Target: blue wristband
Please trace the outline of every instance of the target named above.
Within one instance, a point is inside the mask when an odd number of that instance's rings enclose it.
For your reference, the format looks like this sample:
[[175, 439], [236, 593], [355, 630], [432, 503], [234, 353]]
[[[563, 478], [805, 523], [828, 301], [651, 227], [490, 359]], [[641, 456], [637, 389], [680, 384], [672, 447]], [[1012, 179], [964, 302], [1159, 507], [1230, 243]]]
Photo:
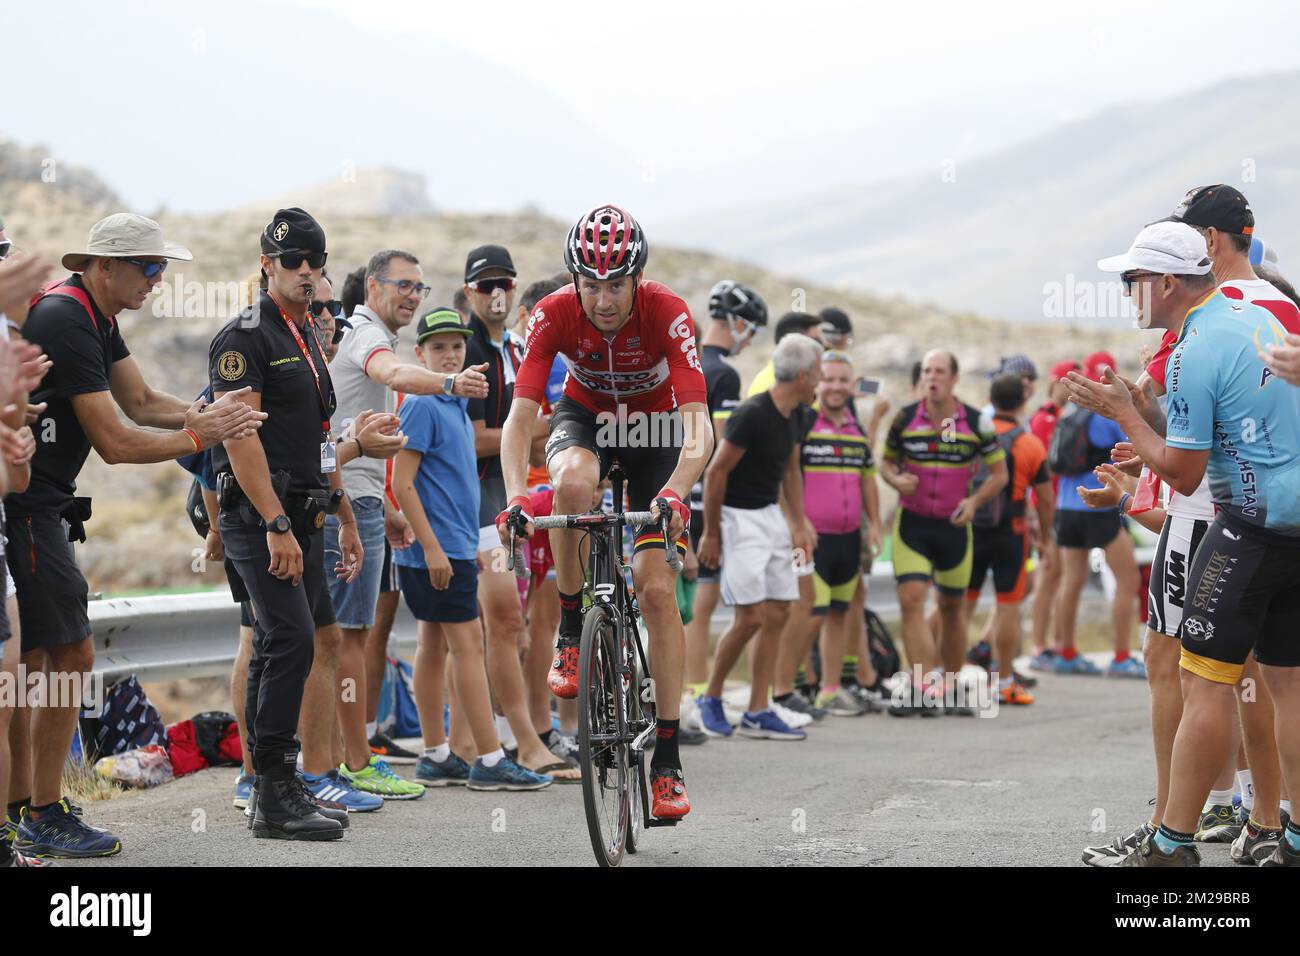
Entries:
[[1128, 504], [1132, 497], [1131, 493], [1123, 493], [1119, 502], [1118, 508], [1121, 515], [1126, 514], [1127, 510]]

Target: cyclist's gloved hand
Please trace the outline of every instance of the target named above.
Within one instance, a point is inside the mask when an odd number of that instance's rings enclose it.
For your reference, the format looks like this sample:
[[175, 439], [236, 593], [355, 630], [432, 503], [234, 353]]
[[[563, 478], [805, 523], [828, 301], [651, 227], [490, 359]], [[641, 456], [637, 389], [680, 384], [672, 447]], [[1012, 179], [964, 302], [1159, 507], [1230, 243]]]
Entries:
[[518, 495], [510, 499], [505, 509], [498, 514], [495, 522], [503, 546], [509, 546], [509, 534], [512, 527], [517, 535], [526, 538], [530, 537], [533, 530], [530, 499], [526, 496]]
[[675, 535], [679, 534], [689, 525], [690, 515], [689, 508], [671, 488], [665, 487], [655, 496], [653, 503], [657, 506], [659, 498], [665, 500], [677, 520], [670, 527], [670, 532]]

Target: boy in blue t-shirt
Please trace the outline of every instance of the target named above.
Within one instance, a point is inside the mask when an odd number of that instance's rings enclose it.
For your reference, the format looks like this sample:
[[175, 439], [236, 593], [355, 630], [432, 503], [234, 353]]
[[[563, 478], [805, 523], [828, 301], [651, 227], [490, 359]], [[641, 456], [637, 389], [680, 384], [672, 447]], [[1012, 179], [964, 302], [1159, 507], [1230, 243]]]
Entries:
[[[467, 399], [442, 394], [408, 396], [399, 410], [400, 427], [409, 440], [394, 463], [393, 490], [417, 540], [410, 548], [394, 551], [404, 599], [419, 623], [414, 683], [425, 748], [417, 766], [416, 779], [427, 786], [467, 785], [476, 790], [536, 790], [552, 784], [553, 777], [523, 769], [506, 755], [498, 739], [489, 693], [477, 605], [479, 488], [473, 427], [467, 415]], [[453, 376], [464, 367], [466, 340], [471, 333], [453, 309], [437, 309], [419, 319], [415, 352], [422, 365], [436, 373]], [[478, 754], [472, 766], [452, 751], [443, 730], [443, 691], [448, 650], [452, 660], [454, 692], [451, 737], [471, 743]]]

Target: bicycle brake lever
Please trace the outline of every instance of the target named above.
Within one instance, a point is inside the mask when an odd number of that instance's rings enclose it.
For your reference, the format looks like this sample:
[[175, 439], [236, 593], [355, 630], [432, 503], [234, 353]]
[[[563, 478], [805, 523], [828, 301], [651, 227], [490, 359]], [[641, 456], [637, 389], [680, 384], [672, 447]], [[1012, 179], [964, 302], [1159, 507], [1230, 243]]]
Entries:
[[516, 531], [511, 527], [510, 538], [510, 552], [508, 560], [508, 569], [513, 570], [517, 579], [524, 580], [529, 577], [530, 571], [523, 559], [522, 549]]
[[661, 498], [657, 500], [660, 504], [660, 523], [662, 531], [665, 549], [666, 560], [671, 570], [675, 573], [680, 573], [683, 565], [674, 540], [670, 536], [670, 529], [672, 512], [665, 499]]

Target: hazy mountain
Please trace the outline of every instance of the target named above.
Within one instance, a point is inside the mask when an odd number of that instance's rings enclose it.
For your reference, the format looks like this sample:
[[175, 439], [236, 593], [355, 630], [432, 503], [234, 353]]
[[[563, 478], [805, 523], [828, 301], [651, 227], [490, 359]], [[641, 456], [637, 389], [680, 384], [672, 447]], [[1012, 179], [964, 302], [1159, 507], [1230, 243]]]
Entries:
[[[567, 224], [536, 213], [498, 215], [415, 212], [429, 203], [414, 201], [407, 214], [395, 214], [388, 201], [421, 189], [418, 179], [392, 171], [359, 171], [356, 195], [370, 194], [380, 205], [327, 209], [331, 186], [291, 190], [274, 200], [210, 214], [159, 213], [166, 235], [192, 248], [194, 261], [172, 263], [154, 297], [138, 313], [121, 315], [122, 334], [150, 384], [178, 396], [193, 397], [206, 383], [207, 346], [219, 325], [237, 309], [238, 283], [256, 272], [258, 235], [275, 204], [299, 204], [318, 213], [330, 244], [329, 272], [336, 278], [364, 263], [375, 249], [396, 246], [419, 256], [426, 280], [434, 289], [425, 307], [449, 303], [462, 278], [466, 251], [488, 241], [507, 244], [525, 284], [561, 270], [561, 250]], [[923, 305], [901, 298], [837, 289], [717, 255], [689, 251], [654, 240], [647, 275], [667, 283], [687, 299], [702, 329], [709, 289], [719, 278], [730, 277], [754, 286], [765, 296], [774, 317], [792, 308], [814, 311], [831, 303], [844, 307], [854, 319], [857, 342], [852, 350], [859, 373], [886, 379], [886, 394], [896, 407], [907, 399], [909, 366], [931, 347], [945, 345], [957, 354], [964, 375], [959, 392], [970, 401], [984, 401], [988, 373], [1005, 353], [1025, 350], [1044, 368], [1064, 354], [1082, 355], [1099, 347], [1110, 348], [1126, 371], [1135, 372], [1140, 338], [1130, 331], [1102, 330], [1072, 336], [1059, 327], [1027, 339], [1017, 327], [970, 313]], [[94, 590], [220, 583], [219, 569], [195, 577], [193, 549], [199, 544], [182, 509], [188, 481], [179, 467], [161, 465], [108, 467], [92, 454], [79, 482], [80, 492], [94, 497], [94, 516], [79, 557]], [[52, 258], [83, 246], [89, 225], [108, 212], [119, 210], [111, 189], [84, 170], [52, 183], [0, 178], [0, 210], [23, 249]], [[771, 354], [771, 335], [763, 334], [735, 361], [747, 382]], [[0, 150], [0, 164], [21, 153], [10, 143]], [[409, 329], [397, 354], [412, 361]]]
[[1189, 187], [1216, 182], [1233, 183], [1249, 197], [1257, 217], [1257, 232], [1280, 250], [1282, 270], [1300, 274], [1300, 84], [1300, 72], [1229, 82], [1196, 93], [1154, 103], [1140, 100], [1058, 128], [1019, 145], [955, 167], [938, 165], [923, 176], [876, 185], [844, 185], [815, 192], [800, 201], [749, 205], [669, 223], [659, 231], [670, 240], [702, 248], [726, 248], [729, 254], [822, 281], [885, 292], [1024, 321], [1044, 321], [1044, 309], [1065, 299], [1066, 308], [1052, 317], [1084, 324], [1118, 319], [1087, 309], [1079, 284], [1105, 279], [1095, 268], [1096, 259], [1125, 249], [1142, 224], [1167, 215]]

